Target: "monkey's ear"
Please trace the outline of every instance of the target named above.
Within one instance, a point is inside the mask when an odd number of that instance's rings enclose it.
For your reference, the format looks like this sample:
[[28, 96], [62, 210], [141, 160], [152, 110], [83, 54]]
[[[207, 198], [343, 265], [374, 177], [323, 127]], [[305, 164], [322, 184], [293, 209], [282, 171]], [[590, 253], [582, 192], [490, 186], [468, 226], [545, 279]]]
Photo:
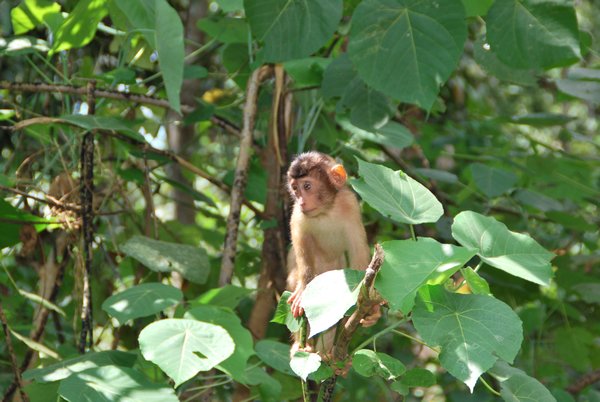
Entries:
[[342, 164], [336, 164], [331, 168], [330, 172], [330, 176], [331, 180], [335, 187], [339, 189], [345, 185], [347, 178], [347, 174]]

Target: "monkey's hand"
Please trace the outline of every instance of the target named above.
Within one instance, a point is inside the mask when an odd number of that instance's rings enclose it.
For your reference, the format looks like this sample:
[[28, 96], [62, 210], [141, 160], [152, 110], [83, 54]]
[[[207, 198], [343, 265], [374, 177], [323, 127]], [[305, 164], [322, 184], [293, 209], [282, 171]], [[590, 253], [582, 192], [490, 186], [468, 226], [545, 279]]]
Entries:
[[299, 317], [304, 314], [304, 310], [303, 309], [300, 305], [301, 302], [302, 290], [301, 288], [297, 288], [290, 296], [287, 301], [288, 304], [291, 304], [290, 308], [293, 316], [296, 318]]
[[380, 318], [382, 316], [380, 303], [373, 306], [373, 307], [367, 316], [366, 316], [359, 322], [361, 323], [363, 327], [368, 327], [372, 326], [377, 323], [377, 322]]

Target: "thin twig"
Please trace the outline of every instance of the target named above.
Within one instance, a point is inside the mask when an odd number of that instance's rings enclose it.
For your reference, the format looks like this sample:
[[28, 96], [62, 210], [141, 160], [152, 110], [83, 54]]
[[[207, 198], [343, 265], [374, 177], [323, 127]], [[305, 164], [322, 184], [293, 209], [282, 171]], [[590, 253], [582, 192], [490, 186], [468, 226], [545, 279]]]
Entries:
[[221, 267], [219, 285], [223, 286], [230, 283], [233, 273], [237, 239], [240, 219], [240, 211], [246, 186], [250, 153], [252, 146], [252, 140], [257, 109], [258, 94], [260, 85], [265, 79], [271, 75], [273, 70], [271, 66], [262, 66], [254, 71], [248, 83], [244, 111], [242, 135], [231, 194], [230, 209], [227, 222], [227, 232], [224, 245]]
[[21, 398], [24, 402], [28, 402], [29, 400], [28, 396], [24, 391], [23, 381], [21, 376], [21, 372], [18, 366], [16, 356], [14, 351], [6, 317], [3, 309], [1, 301], [0, 303], [0, 319], [5, 337], [5, 340], [8, 352], [15, 377], [15, 379]]
[[600, 370], [596, 370], [585, 375], [579, 379], [567, 388], [568, 392], [574, 395], [578, 394], [584, 389], [588, 386], [600, 381]]

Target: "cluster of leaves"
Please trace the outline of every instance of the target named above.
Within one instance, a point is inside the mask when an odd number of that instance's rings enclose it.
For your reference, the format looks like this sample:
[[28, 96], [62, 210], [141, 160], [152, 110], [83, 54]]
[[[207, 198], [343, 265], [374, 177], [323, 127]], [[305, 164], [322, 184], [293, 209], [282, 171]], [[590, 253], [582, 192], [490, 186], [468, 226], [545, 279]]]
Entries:
[[[243, 124], [240, 100], [252, 70], [266, 63], [280, 63], [291, 80], [297, 122], [288, 149], [293, 152], [315, 147], [341, 158], [359, 178], [350, 183], [364, 201], [366, 224], [387, 253], [374, 287], [388, 303], [389, 313], [371, 332], [363, 331], [353, 345], [351, 372], [337, 386], [348, 400], [398, 393], [410, 400], [424, 393], [447, 401], [490, 400], [585, 401], [600, 397], [594, 389], [565, 391], [577, 377], [600, 366], [598, 339], [599, 250], [598, 203], [600, 196], [597, 121], [600, 87], [596, 38], [600, 31], [593, 3], [546, 0], [330, 0], [216, 0], [198, 21], [182, 21], [184, 4], [162, 0], [11, 1], [3, 0], [2, 25], [0, 44], [1, 79], [78, 87], [92, 79], [114, 96], [97, 101], [95, 116], [85, 114], [85, 104], [72, 92], [0, 93], [0, 129], [2, 155], [0, 183], [8, 195], [0, 203], [2, 262], [0, 292], [19, 358], [30, 348], [42, 355], [41, 366], [23, 373], [30, 400], [46, 400], [50, 393], [69, 401], [126, 398], [163, 401], [194, 398], [208, 390], [228, 399], [233, 381], [250, 388], [252, 397], [268, 400], [289, 400], [301, 396], [300, 378], [321, 381], [333, 374], [317, 354], [301, 352], [291, 360], [283, 324], [295, 332], [299, 324], [288, 315], [285, 293], [265, 339], [255, 341], [246, 327], [260, 261], [261, 231], [273, 225], [245, 209], [235, 273], [238, 286], [218, 287], [219, 256], [225, 233], [226, 198], [218, 191], [231, 186], [237, 136], [225, 136], [215, 121], [234, 127]], [[75, 331], [62, 330], [63, 317], [78, 317], [79, 270], [67, 270], [57, 298], [51, 301], [43, 283], [34, 295], [38, 276], [45, 279], [49, 265], [77, 267], [76, 219], [46, 206], [39, 194], [57, 198], [52, 182], [63, 172], [77, 171], [81, 132], [98, 131], [96, 177], [101, 202], [96, 224], [94, 279], [96, 352], [74, 357]], [[341, 270], [322, 275], [309, 284], [303, 302], [313, 337], [335, 325], [355, 305], [362, 281], [361, 272]], [[200, 169], [202, 179], [191, 183], [169, 175], [173, 158], [155, 148], [166, 148], [165, 126], [174, 119], [194, 128], [198, 140], [185, 153]], [[196, 207], [197, 225], [158, 219], [181, 202], [168, 197], [163, 184], [184, 192]], [[256, 209], [264, 205], [268, 179], [257, 155], [251, 162], [246, 200]], [[264, 88], [253, 146], [264, 153], [268, 134], [270, 89]], [[54, 329], [47, 325], [42, 340], [32, 307], [53, 312]], [[188, 281], [182, 290], [163, 282], [173, 273]], [[183, 96], [189, 83], [202, 83], [204, 95]], [[201, 45], [186, 37], [190, 25], [204, 32]], [[61, 192], [58, 201], [77, 206], [77, 199]], [[12, 370], [2, 371], [0, 378], [12, 382]], [[2, 361], [10, 361], [9, 349], [1, 348]], [[203, 66], [185, 64], [201, 55]], [[70, 252], [56, 256], [65, 243]], [[143, 97], [155, 93], [163, 102]], [[183, 113], [182, 120], [165, 110]]]

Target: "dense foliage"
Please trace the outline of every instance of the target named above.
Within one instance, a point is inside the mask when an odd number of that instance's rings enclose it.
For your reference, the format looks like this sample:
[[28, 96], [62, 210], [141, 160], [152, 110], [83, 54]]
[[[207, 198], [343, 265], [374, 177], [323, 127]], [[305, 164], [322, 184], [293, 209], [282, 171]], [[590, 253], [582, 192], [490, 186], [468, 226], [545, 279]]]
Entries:
[[[600, 132], [600, 4], [594, 0], [171, 0], [0, 0], [0, 320], [4, 329], [0, 349], [0, 388], [5, 400], [72, 401], [297, 400], [321, 383], [334, 388], [334, 400], [521, 401], [600, 401], [600, 248]], [[307, 287], [304, 304], [312, 335], [359, 314], [362, 304], [379, 296], [385, 301], [384, 315], [374, 327], [349, 331], [348, 360], [299, 351], [290, 361], [289, 334], [305, 325], [290, 315], [285, 288], [285, 255], [289, 246], [289, 202], [282, 177], [293, 155], [309, 149], [325, 151], [344, 163], [361, 203], [370, 243], [380, 243], [386, 256], [370, 290], [362, 272], [342, 269], [319, 276]], [[335, 374], [352, 362], [346, 377]]]

